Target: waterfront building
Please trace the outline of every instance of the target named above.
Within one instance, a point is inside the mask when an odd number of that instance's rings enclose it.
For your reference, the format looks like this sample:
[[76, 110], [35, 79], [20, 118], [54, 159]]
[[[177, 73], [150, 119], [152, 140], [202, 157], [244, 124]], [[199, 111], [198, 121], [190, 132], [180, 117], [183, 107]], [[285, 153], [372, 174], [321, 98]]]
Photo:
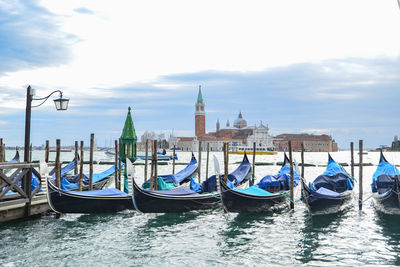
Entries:
[[275, 147], [279, 150], [284, 151], [288, 151], [288, 141], [290, 140], [292, 143], [292, 149], [296, 151], [300, 151], [302, 143], [304, 143], [304, 147], [305, 151], [314, 152], [333, 152], [338, 151], [337, 143], [333, 140], [331, 136], [325, 134], [321, 135], [305, 134], [280, 134], [275, 137], [273, 141]]

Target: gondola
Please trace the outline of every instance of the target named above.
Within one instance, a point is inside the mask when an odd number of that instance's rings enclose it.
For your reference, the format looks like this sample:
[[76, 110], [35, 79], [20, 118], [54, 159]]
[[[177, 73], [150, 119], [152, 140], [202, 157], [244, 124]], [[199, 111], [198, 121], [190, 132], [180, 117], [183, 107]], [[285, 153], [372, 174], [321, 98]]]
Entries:
[[[219, 205], [220, 201], [219, 194], [216, 190], [216, 183], [213, 178], [213, 176], [204, 181], [202, 185], [203, 189], [200, 193], [185, 187], [178, 187], [170, 190], [160, 191], [148, 190], [140, 188], [136, 183], [132, 174], [133, 194], [133, 202], [136, 210], [145, 213], [174, 213], [185, 212], [195, 210], [202, 210], [214, 208]], [[230, 176], [234, 181], [243, 181], [248, 176], [250, 169], [250, 164], [246, 155], [240, 165]], [[129, 167], [127, 162], [127, 170], [134, 167]], [[211, 187], [211, 191], [207, 189]]]
[[52, 180], [46, 178], [45, 180], [47, 185], [47, 192], [48, 202], [52, 210], [58, 213], [111, 213], [134, 208], [132, 201], [132, 196], [114, 188], [99, 190], [74, 192], [63, 190], [55, 186]]
[[384, 213], [391, 214], [400, 214], [400, 196], [399, 183], [400, 173], [398, 169], [392, 164], [388, 162], [381, 151], [379, 164], [374, 174], [373, 175], [371, 187], [372, 188], [374, 204], [377, 209], [378, 210]]
[[328, 152], [328, 162], [327, 167], [324, 173], [316, 178], [312, 184], [311, 182], [307, 185], [303, 177], [301, 177], [301, 198], [312, 215], [331, 214], [336, 213], [344, 209], [347, 205], [352, 200], [353, 196], [354, 179], [345, 170], [345, 169], [332, 159], [331, 155]]
[[[245, 189], [233, 189], [225, 182], [223, 178], [219, 179], [222, 202], [226, 211], [231, 212], [266, 212], [280, 208], [288, 203], [289, 188], [290, 182], [290, 163], [285, 153], [283, 164], [278, 174], [273, 176], [269, 175], [262, 178], [257, 184]], [[299, 177], [296, 171], [294, 171], [294, 186], [298, 185]]]

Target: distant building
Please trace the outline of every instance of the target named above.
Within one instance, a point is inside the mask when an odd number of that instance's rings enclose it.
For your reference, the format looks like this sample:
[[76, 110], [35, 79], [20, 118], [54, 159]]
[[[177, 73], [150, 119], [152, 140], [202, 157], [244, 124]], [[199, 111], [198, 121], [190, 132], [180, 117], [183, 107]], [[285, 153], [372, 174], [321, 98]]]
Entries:
[[295, 134], [280, 134], [274, 138], [274, 146], [279, 150], [283, 151], [288, 150], [288, 141], [290, 140], [292, 143], [292, 149], [296, 151], [302, 150], [300, 149], [303, 142], [305, 151], [316, 152], [333, 152], [338, 151], [338, 147], [337, 143], [333, 140], [331, 136], [327, 135], [296, 134]]
[[400, 151], [400, 142], [397, 135], [394, 137], [394, 141], [392, 143], [392, 151]]
[[205, 114], [205, 105], [201, 90], [201, 86], [199, 86], [198, 96], [195, 105], [195, 137], [177, 137], [171, 136], [169, 140], [169, 149], [173, 148], [174, 145], [183, 151], [198, 151], [198, 142], [202, 141], [202, 150], [206, 150], [209, 143], [210, 151], [222, 151], [224, 142], [229, 142], [231, 146], [240, 146], [255, 142], [260, 146], [268, 145], [273, 149], [272, 137], [268, 134], [269, 128], [260, 123], [260, 126], [247, 126], [247, 122], [243, 117], [242, 113], [240, 111], [238, 117], [234, 120], [232, 128], [228, 119], [223, 129], [218, 118], [215, 132], [206, 133]]

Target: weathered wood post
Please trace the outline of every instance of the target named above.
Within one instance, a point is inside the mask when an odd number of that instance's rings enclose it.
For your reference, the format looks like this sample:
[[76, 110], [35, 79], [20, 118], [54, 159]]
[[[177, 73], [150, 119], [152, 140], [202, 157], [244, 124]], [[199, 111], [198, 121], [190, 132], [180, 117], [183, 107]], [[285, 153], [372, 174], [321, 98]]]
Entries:
[[146, 139], [145, 146], [146, 146], [145, 149], [145, 158], [144, 173], [144, 184], [147, 180], [148, 166], [148, 139]]
[[173, 164], [172, 168], [173, 166], [172, 173], [173, 174], [175, 174], [175, 157], [176, 149], [176, 145], [174, 145], [173, 148], [173, 162], [172, 166]]
[[5, 162], [5, 158], [3, 156], [3, 140], [4, 139], [0, 138], [0, 163], [3, 162]]
[[80, 141], [80, 161], [79, 182], [79, 191], [82, 191], [83, 179], [83, 173], [84, 157], [84, 141]]
[[288, 141], [289, 148], [289, 152], [290, 168], [290, 209], [294, 209], [294, 175], [293, 164], [292, 151], [292, 147], [291, 140]]
[[56, 139], [56, 161], [55, 159], [56, 165], [56, 186], [59, 188], [61, 188], [61, 171], [60, 156], [60, 152], [61, 148], [60, 141], [61, 143], [60, 139]]
[[32, 155], [33, 147], [31, 143], [30, 145], [30, 149], [29, 162], [32, 163]]
[[118, 173], [120, 170], [118, 168], [118, 142], [116, 139], [114, 143], [115, 147], [115, 160], [114, 165], [115, 171], [114, 175], [115, 173], [115, 179], [114, 184], [115, 182], [115, 188], [118, 189], [119, 189], [118, 184]]
[[94, 133], [91, 133], [90, 138], [90, 153], [89, 166], [89, 190], [93, 190], [93, 158], [94, 140]]
[[362, 210], [363, 194], [363, 152], [363, 140], [359, 140], [359, 210]]
[[301, 162], [302, 166], [301, 171], [301, 177], [305, 178], [304, 177], [304, 173], [305, 169], [304, 163], [305, 165], [304, 160], [304, 142], [302, 142], [301, 147]]
[[206, 175], [205, 179], [209, 178], [208, 177], [209, 163], [209, 154], [210, 148], [210, 144], [208, 141], [207, 146], [207, 150], [206, 165]]
[[155, 190], [156, 190], [160, 189], [158, 187], [158, 173], [157, 168], [158, 170], [157, 153], [157, 140], [154, 140], [154, 178]]
[[150, 180], [149, 189], [152, 190], [154, 189], [154, 144], [155, 143], [151, 142], [151, 163]]
[[121, 162], [122, 162], [120, 153], [122, 152], [120, 152], [121, 146], [121, 142], [119, 138], [118, 141], [118, 148], [119, 152], [118, 150], [120, 156], [118, 158], [118, 170], [119, 168], [118, 175], [118, 187], [117, 189], [121, 190], [122, 188], [121, 183], [122, 185], [121, 180], [122, 165]]
[[201, 147], [202, 143], [203, 142], [199, 141], [198, 146], [198, 182], [201, 183], [201, 160], [202, 162], [201, 157]]
[[351, 175], [354, 179], [354, 143], [352, 142], [350, 143], [351, 159]]
[[79, 152], [78, 152], [79, 150], [78, 141], [75, 141], [75, 153], [74, 160], [75, 164], [74, 169], [74, 175], [77, 175], [78, 173], [78, 164]]
[[226, 141], [224, 144], [224, 179], [225, 183], [227, 183], [228, 177], [228, 163], [229, 165], [228, 156], [228, 144]]
[[50, 150], [49, 140], [46, 140], [45, 151], [45, 162], [48, 163], [49, 161], [49, 148]]
[[252, 169], [253, 167], [252, 171], [253, 169], [252, 174], [252, 184], [254, 184], [255, 178], [255, 165], [256, 149], [256, 142], [253, 142], [253, 156]]

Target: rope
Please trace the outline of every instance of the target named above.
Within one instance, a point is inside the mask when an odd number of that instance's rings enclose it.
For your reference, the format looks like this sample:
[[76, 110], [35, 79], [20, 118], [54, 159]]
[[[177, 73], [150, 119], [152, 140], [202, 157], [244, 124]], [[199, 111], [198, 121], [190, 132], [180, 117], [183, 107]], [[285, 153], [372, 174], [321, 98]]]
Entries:
[[370, 194], [366, 199], [362, 201], [363, 203], [370, 199], [374, 194]]
[[289, 196], [284, 193], [286, 192], [284, 192], [280, 191], [282, 192], [278, 192], [291, 202], [295, 204], [296, 203], [302, 200], [300, 199], [292, 201]]

